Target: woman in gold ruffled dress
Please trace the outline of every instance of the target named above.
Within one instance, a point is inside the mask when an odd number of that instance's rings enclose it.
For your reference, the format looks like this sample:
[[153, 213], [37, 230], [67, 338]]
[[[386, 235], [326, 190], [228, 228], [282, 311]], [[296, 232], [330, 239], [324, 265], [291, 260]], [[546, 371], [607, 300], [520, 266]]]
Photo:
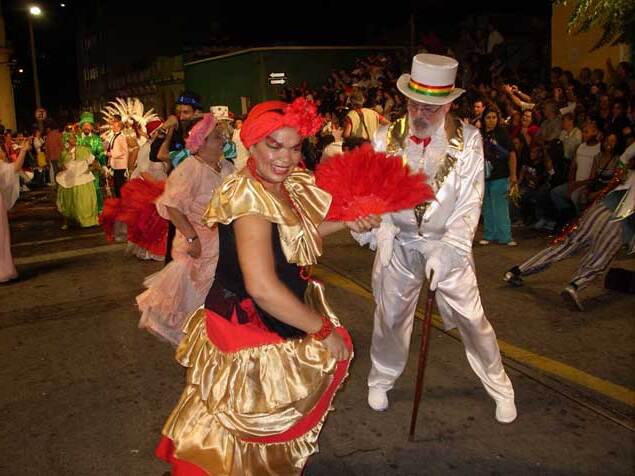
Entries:
[[181, 476], [301, 475], [310, 454], [316, 453], [318, 436], [336, 391], [347, 375], [352, 349], [350, 337], [326, 302], [322, 286], [307, 276], [307, 268], [315, 264], [322, 251], [321, 237], [347, 227], [357, 232], [379, 226], [380, 217], [372, 216], [345, 223], [324, 221], [331, 200], [330, 195], [316, 186], [311, 174], [300, 166], [302, 139], [318, 131], [321, 121], [314, 104], [298, 98], [292, 104], [276, 101], [261, 103], [252, 109], [241, 130], [241, 138], [251, 155], [246, 168], [228, 177], [215, 192], [204, 218], [208, 226], [217, 226], [219, 233], [219, 260], [213, 285], [206, 298], [205, 306], [191, 316], [184, 329], [185, 335], [177, 350], [177, 360], [188, 369], [186, 388], [165, 425], [157, 455], [172, 464], [173, 474]]

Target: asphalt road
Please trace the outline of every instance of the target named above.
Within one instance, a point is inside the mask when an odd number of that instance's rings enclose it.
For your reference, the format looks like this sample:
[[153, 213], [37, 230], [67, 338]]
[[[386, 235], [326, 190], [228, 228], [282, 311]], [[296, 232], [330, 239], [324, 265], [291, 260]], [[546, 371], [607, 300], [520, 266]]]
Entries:
[[[578, 263], [573, 259], [528, 280], [525, 287], [510, 289], [501, 280], [502, 272], [544, 246], [547, 238], [528, 230], [514, 229], [520, 247], [474, 247], [484, 307], [499, 337], [506, 367], [515, 387], [519, 417], [511, 426], [494, 421], [494, 405], [467, 364], [460, 339], [434, 328], [416, 442], [407, 442], [416, 366], [417, 330], [408, 368], [389, 395], [392, 407], [385, 413], [374, 412], [365, 404], [373, 305], [369, 295], [371, 252], [355, 245], [345, 233], [330, 239], [317, 276], [326, 282], [329, 300], [353, 336], [357, 352], [347, 381], [321, 434], [320, 453], [311, 460], [306, 475], [520, 475], [633, 474], [635, 469], [634, 436], [635, 381], [633, 343], [635, 297], [606, 291], [598, 285], [585, 292], [586, 313], [574, 311], [561, 302], [559, 294]], [[22, 280], [0, 287], [0, 418], [0, 475], [162, 475], [170, 468], [152, 456], [162, 425], [184, 386], [184, 370], [174, 361], [172, 348], [137, 328], [138, 314], [133, 299], [142, 289], [143, 278], [161, 268], [161, 263], [145, 262], [124, 255], [122, 245], [106, 243], [98, 228], [62, 231], [49, 194], [33, 192], [11, 214], [13, 252]], [[621, 255], [615, 265], [634, 269], [633, 259]]]

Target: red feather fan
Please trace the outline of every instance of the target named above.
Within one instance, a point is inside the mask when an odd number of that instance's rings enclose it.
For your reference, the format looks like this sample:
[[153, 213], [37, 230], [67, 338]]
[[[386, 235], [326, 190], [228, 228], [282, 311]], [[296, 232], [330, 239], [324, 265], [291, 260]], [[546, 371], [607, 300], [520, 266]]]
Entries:
[[426, 182], [426, 176], [422, 173], [411, 173], [409, 167], [404, 165], [401, 157], [375, 152], [369, 144], [343, 154], [331, 157], [328, 161], [318, 166], [315, 175], [317, 185], [332, 195], [332, 203], [327, 216], [327, 220], [340, 221], [350, 221], [372, 214], [381, 214], [414, 207], [420, 203], [432, 200], [434, 196], [433, 190]]
[[107, 239], [113, 241], [113, 231], [115, 221], [127, 223], [127, 237], [128, 241], [148, 250], [155, 255], [161, 256], [165, 255], [166, 249], [168, 222], [158, 214], [154, 202], [162, 194], [165, 187], [165, 182], [143, 179], [134, 179], [129, 181], [122, 187], [120, 199], [109, 199], [105, 200], [103, 211], [100, 217], [100, 222], [105, 232]]

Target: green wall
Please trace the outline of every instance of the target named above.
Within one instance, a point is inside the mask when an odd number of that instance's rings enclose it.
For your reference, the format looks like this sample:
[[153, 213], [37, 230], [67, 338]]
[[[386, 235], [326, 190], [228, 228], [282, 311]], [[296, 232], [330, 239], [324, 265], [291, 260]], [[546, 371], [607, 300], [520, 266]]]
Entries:
[[297, 48], [277, 47], [279, 48], [249, 50], [233, 54], [185, 64], [185, 83], [187, 88], [201, 95], [206, 108], [212, 105], [226, 105], [237, 114], [241, 113], [240, 96], [248, 96], [251, 105], [269, 99], [278, 99], [281, 88], [276, 85], [270, 85], [268, 81], [270, 73], [286, 73], [288, 87], [298, 87], [304, 80], [312, 87], [322, 87], [333, 69], [352, 69], [357, 58], [375, 54], [383, 50], [396, 50], [400, 48], [345, 48]]

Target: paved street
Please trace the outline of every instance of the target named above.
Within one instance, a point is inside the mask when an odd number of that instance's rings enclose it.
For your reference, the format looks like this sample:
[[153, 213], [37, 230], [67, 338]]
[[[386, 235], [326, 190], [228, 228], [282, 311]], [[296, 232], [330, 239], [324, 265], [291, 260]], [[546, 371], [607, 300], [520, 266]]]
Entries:
[[[416, 368], [415, 352], [419, 342], [418, 322], [409, 366], [390, 395], [391, 408], [385, 413], [372, 412], [365, 402], [373, 306], [370, 293], [371, 252], [358, 246], [345, 234], [337, 234], [327, 245], [324, 259], [315, 274], [327, 284], [329, 300], [353, 336], [357, 351], [348, 380], [322, 432], [319, 454], [310, 461], [306, 476], [427, 475], [631, 475], [635, 473], [635, 366], [633, 313], [635, 297], [604, 290], [599, 284], [584, 293], [586, 312], [576, 312], [562, 303], [559, 293], [577, 267], [575, 258], [527, 280], [523, 288], [509, 288], [502, 280], [502, 272], [545, 246], [547, 238], [533, 231], [514, 228], [517, 249], [502, 246], [474, 247], [484, 307], [497, 333], [507, 369], [515, 387], [519, 417], [511, 426], [494, 421], [494, 405], [469, 367], [456, 333], [442, 333], [439, 321], [435, 320], [416, 441], [409, 444], [407, 437]], [[29, 192], [11, 212], [12, 248], [21, 280], [0, 287], [0, 418], [0, 474], [13, 476], [42, 475], [85, 476], [92, 475], [161, 476], [170, 468], [152, 456], [163, 423], [177, 399], [184, 383], [184, 370], [174, 361], [172, 348], [136, 327], [139, 316], [133, 298], [141, 291], [143, 278], [161, 268], [161, 263], [140, 261], [124, 254], [124, 245], [107, 243], [98, 228], [62, 231], [50, 191]], [[622, 253], [614, 266], [635, 269], [635, 261]]]

